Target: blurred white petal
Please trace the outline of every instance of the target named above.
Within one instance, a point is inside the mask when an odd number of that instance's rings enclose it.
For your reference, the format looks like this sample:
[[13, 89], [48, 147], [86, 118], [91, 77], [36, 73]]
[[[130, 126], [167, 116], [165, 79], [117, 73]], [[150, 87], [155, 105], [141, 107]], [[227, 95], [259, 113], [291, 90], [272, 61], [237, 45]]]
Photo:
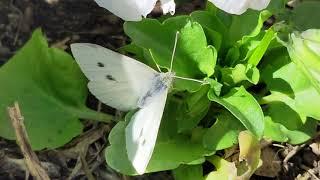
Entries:
[[[153, 9], [156, 4], [157, 0], [95, 0], [97, 4], [101, 7], [105, 8], [117, 16], [126, 21], [138, 21], [142, 20], [142, 17], [146, 17]], [[162, 5], [161, 6], [163, 10], [164, 14], [170, 12], [170, 14], [174, 14], [175, 10], [175, 5], [174, 0], [160, 0]]]
[[257, 10], [261, 10], [267, 7], [270, 2], [270, 0], [208, 0], [211, 2], [217, 7], [222, 10], [231, 14], [235, 14], [239, 15], [243, 13], [249, 8]]
[[251, 0], [250, 2], [250, 6], [249, 8], [257, 10], [262, 10], [264, 9], [269, 5], [270, 1], [271, 0]]
[[176, 6], [174, 0], [160, 0], [162, 9], [163, 10], [163, 14], [171, 13], [169, 14], [173, 15], [175, 12], [175, 10]]
[[105, 8], [117, 16], [124, 20], [129, 21], [140, 21], [142, 18], [142, 16], [146, 17], [153, 9], [155, 5], [157, 0], [95, 0], [97, 4], [101, 7]]

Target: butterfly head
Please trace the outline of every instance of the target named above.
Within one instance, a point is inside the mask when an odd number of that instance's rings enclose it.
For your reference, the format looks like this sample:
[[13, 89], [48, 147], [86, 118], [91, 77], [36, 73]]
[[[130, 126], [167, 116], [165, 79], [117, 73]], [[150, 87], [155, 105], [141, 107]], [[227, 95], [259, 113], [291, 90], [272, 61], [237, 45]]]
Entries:
[[170, 87], [172, 84], [173, 79], [175, 75], [175, 73], [173, 72], [167, 72], [165, 73], [160, 73], [160, 77], [162, 82], [166, 87]]

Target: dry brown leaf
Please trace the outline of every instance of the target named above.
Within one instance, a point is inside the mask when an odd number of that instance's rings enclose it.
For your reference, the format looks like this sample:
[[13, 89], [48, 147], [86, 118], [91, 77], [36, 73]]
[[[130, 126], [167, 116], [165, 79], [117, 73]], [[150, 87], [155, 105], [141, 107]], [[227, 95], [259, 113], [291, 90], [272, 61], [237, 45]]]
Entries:
[[313, 153], [319, 156], [320, 156], [320, 142], [315, 142], [309, 145], [309, 146], [312, 150]]
[[261, 158], [263, 162], [262, 166], [255, 171], [255, 174], [261, 176], [270, 177], [274, 177], [278, 176], [281, 170], [281, 162], [277, 154], [272, 148], [268, 147], [267, 147], [263, 149], [261, 154]]

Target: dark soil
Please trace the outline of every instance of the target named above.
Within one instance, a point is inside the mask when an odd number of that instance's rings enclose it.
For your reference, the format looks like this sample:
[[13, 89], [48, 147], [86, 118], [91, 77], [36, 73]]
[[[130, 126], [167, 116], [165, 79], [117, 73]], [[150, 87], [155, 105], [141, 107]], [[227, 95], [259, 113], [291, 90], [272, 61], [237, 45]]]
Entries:
[[[123, 21], [110, 13], [106, 10], [97, 6], [93, 0], [0, 0], [0, 65], [5, 63], [30, 37], [32, 32], [37, 28], [41, 28], [48, 38], [49, 44], [69, 51], [69, 44], [76, 42], [86, 42], [98, 44], [111, 49], [115, 49], [124, 45], [128, 42], [128, 38], [124, 35], [122, 27]], [[37, 153], [41, 161], [52, 179], [87, 179], [89, 175], [81, 166], [83, 158], [87, 164], [92, 175], [97, 179], [158, 179], [173, 179], [170, 172], [163, 172], [151, 174], [133, 178], [121, 175], [116, 172], [106, 165], [104, 158], [103, 151], [108, 144], [106, 137], [110, 130], [112, 125], [107, 125], [100, 123], [96, 123], [89, 121], [84, 121], [86, 127], [84, 133], [62, 148], [54, 150], [44, 150]], [[320, 174], [320, 141], [317, 137], [303, 145], [297, 146], [293, 146], [286, 144], [273, 144], [269, 143], [265, 147], [263, 152], [264, 166], [251, 179], [316, 179]], [[6, 140], [0, 138], [0, 180], [15, 179], [33, 179], [29, 175], [24, 164], [20, 150], [15, 142]], [[191, 0], [187, 2], [180, 4], [177, 11], [178, 14], [187, 14], [193, 10], [203, 8], [204, 4], [203, 0]], [[99, 107], [97, 102], [91, 95], [88, 100], [88, 106], [95, 108]], [[151, 16], [158, 17], [160, 10], [156, 7]], [[111, 111], [107, 107], [103, 107], [103, 111]], [[288, 158], [292, 152], [292, 158]]]

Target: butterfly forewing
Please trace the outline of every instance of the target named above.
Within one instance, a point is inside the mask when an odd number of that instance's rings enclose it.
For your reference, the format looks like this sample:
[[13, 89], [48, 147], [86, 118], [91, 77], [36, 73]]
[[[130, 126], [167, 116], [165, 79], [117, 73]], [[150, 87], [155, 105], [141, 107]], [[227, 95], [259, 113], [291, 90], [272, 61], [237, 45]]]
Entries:
[[94, 95], [101, 101], [106, 104], [117, 109], [125, 111], [137, 108], [137, 103], [140, 97], [144, 95], [151, 87], [155, 76], [159, 73], [144, 64], [133, 59], [110, 50], [97, 45], [85, 43], [79, 43], [77, 44], [72, 44], [71, 49], [74, 56], [81, 69], [90, 81], [88, 85], [91, 92]]

